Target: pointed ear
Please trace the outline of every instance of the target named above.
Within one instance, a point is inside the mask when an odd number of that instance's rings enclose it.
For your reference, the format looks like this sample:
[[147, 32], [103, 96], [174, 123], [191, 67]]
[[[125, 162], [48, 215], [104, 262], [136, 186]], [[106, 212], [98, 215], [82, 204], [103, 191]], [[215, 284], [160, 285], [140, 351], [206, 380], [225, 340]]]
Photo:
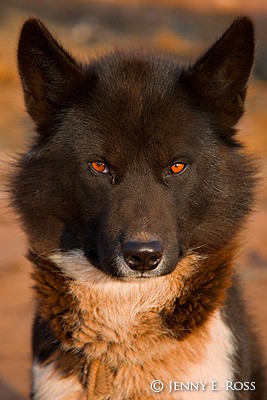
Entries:
[[37, 125], [41, 125], [44, 120], [48, 120], [54, 109], [63, 104], [66, 100], [68, 94], [77, 87], [82, 74], [81, 69], [77, 62], [66, 52], [52, 36], [42, 23], [38, 19], [32, 18], [26, 21], [22, 29], [18, 47], [18, 66], [24, 92], [24, 96], [27, 109], [29, 113]]
[[217, 113], [216, 116], [225, 127], [233, 127], [244, 112], [244, 103], [248, 79], [250, 75], [254, 57], [254, 31], [252, 21], [246, 17], [240, 17], [234, 21], [230, 27], [218, 41], [190, 68], [182, 73], [181, 81], [203, 104], [206, 109]]

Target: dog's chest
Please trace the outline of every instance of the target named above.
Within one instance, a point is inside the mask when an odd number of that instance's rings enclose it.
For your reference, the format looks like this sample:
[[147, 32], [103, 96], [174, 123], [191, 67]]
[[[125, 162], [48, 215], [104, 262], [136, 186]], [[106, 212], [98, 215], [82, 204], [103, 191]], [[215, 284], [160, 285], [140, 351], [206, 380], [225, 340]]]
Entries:
[[[231, 381], [233, 377], [233, 372], [230, 359], [234, 352], [234, 347], [231, 333], [217, 311], [204, 327], [184, 341], [177, 341], [163, 325], [159, 313], [163, 303], [168, 307], [172, 306], [172, 297], [166, 299], [166, 293], [163, 297], [164, 290], [157, 291], [155, 287], [125, 287], [111, 296], [111, 287], [106, 290], [85, 290], [79, 285], [73, 285], [72, 290], [79, 297], [83, 318], [82, 326], [72, 335], [86, 350], [89, 362], [98, 359], [102, 365], [106, 365], [113, 373], [112, 378], [114, 390], [114, 399], [153, 399], [174, 399], [183, 400], [206, 399], [209, 392], [219, 400], [231, 400], [231, 393], [224, 390], [227, 381]], [[154, 393], [150, 385], [156, 380], [162, 381], [163, 387], [162, 391]], [[159, 382], [153, 390], [158, 390], [161, 386]]]
[[[63, 378], [55, 368], [53, 364], [42, 366], [36, 364], [34, 368], [36, 390], [43, 400], [51, 399], [52, 393], [55, 400], [69, 399], [76, 400], [94, 399], [101, 400], [150, 400], [154, 399], [163, 400], [204, 400], [208, 399], [227, 400], [233, 399], [233, 392], [225, 390], [226, 381], [233, 381], [233, 368], [230, 361], [234, 348], [231, 333], [217, 312], [211, 319], [206, 329], [186, 340], [180, 342], [163, 335], [159, 331], [155, 331], [153, 336], [139, 336], [134, 344], [134, 336], [128, 344], [128, 348], [124, 347], [124, 343], [108, 344], [103, 342], [94, 347], [88, 343], [88, 354], [92, 366], [97, 359], [99, 368], [116, 369], [111, 376], [100, 380], [96, 379], [91, 388], [95, 395], [88, 394], [74, 377]], [[107, 387], [111, 387], [111, 392], [104, 392]], [[89, 388], [92, 376], [90, 373], [89, 378]]]

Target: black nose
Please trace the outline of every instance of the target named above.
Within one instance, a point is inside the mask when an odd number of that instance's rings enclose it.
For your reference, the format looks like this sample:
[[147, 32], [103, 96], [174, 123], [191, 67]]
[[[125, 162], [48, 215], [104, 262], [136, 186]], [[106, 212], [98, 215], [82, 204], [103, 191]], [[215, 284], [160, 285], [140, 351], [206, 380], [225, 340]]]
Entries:
[[162, 258], [163, 250], [160, 241], [142, 242], [133, 241], [129, 241], [124, 244], [123, 251], [123, 255], [125, 260], [127, 264], [132, 270], [143, 271], [147, 271], [152, 270], [156, 268], [160, 262]]

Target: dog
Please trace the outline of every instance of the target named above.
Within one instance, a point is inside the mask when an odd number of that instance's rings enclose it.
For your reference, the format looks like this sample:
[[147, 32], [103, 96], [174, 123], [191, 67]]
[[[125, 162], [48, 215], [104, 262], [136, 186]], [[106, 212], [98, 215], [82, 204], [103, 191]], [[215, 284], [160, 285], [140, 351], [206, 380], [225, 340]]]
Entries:
[[152, 399], [203, 400], [265, 400], [263, 368], [257, 344], [242, 302], [234, 260], [241, 242], [240, 235], [254, 202], [255, 165], [244, 153], [236, 135], [235, 125], [243, 114], [247, 85], [254, 59], [254, 25], [248, 17], [239, 17], [213, 45], [193, 65], [180, 67], [175, 57], [150, 50], [116, 50], [85, 65], [79, 62], [65, 50], [38, 19], [30, 18], [23, 25], [18, 47], [18, 64], [27, 110], [36, 125], [36, 135], [28, 149], [17, 162], [10, 184], [12, 203], [20, 218], [28, 239], [28, 257], [33, 264], [33, 277], [36, 309], [32, 338], [33, 358], [31, 400], [148, 400]]

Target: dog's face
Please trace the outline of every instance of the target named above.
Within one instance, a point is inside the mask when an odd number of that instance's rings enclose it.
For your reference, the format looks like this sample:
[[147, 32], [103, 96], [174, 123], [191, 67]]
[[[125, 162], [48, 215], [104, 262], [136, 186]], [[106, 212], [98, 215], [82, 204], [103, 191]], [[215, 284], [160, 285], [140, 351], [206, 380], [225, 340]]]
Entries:
[[213, 254], [227, 245], [239, 229], [252, 201], [252, 168], [243, 156], [234, 137], [234, 126], [242, 114], [247, 81], [253, 61], [253, 30], [250, 21], [244, 18], [235, 21], [222, 38], [191, 68], [180, 69], [174, 60], [151, 54], [117, 52], [85, 67], [80, 66], [52, 37], [40, 22], [31, 19], [24, 25], [19, 46], [19, 67], [28, 111], [37, 125], [38, 137], [31, 149], [22, 159], [12, 183], [14, 203], [21, 214], [31, 245], [37, 253], [51, 254], [56, 251], [81, 250], [91, 265], [111, 275], [121, 277], [153, 277], [171, 273], [183, 257], [190, 253]]

